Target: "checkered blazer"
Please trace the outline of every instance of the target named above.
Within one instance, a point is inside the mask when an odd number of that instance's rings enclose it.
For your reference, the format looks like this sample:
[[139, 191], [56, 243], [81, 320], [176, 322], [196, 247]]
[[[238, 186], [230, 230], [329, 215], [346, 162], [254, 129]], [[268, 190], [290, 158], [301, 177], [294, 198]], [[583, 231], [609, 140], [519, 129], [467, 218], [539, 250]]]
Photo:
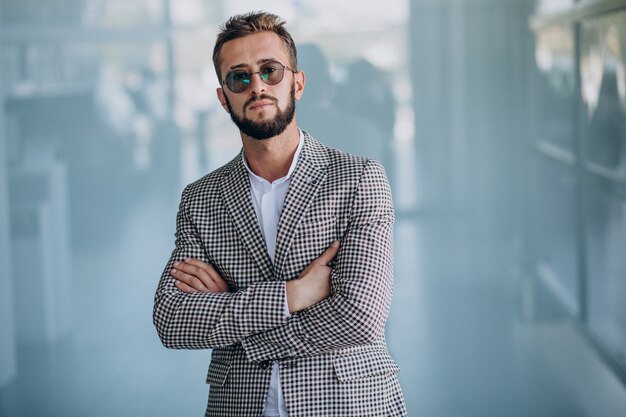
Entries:
[[[284, 398], [290, 417], [405, 416], [406, 412], [403, 396], [397, 377], [398, 367], [386, 349], [384, 329], [392, 294], [392, 229], [394, 217], [390, 188], [382, 166], [375, 161], [349, 155], [324, 146], [305, 133], [305, 142], [287, 194], [279, 221], [274, 266], [269, 258], [253, 207], [248, 176], [240, 154], [229, 163], [186, 187], [183, 192], [177, 217], [176, 246], [164, 271], [156, 292], [153, 317], [159, 335], [165, 347], [183, 349], [213, 349], [206, 381], [210, 386], [206, 416], [246, 417], [262, 415], [271, 376], [271, 363], [278, 361]], [[284, 309], [285, 282], [297, 278], [303, 269], [324, 251], [335, 238], [341, 240], [341, 249], [332, 264], [331, 296], [306, 310], [286, 318]], [[184, 293], [177, 289], [169, 272], [175, 262], [191, 257], [211, 263], [228, 283], [230, 293]]]

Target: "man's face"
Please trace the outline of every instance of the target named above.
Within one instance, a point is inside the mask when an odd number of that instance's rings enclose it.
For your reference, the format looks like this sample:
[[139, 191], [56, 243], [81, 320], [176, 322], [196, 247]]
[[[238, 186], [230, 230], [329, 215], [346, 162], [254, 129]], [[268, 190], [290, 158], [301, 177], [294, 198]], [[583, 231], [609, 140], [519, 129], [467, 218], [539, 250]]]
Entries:
[[[218, 97], [222, 105], [230, 115], [232, 120], [245, 135], [261, 140], [275, 136], [283, 132], [293, 121], [295, 113], [295, 101], [301, 98], [304, 85], [304, 73], [294, 73], [285, 68], [284, 77], [277, 85], [266, 85], [257, 74], [252, 75], [248, 89], [240, 93], [234, 93], [225, 86], [217, 90]], [[259, 72], [259, 66], [268, 61], [277, 61], [284, 65], [291, 66], [284, 46], [279, 36], [272, 32], [263, 32], [226, 42], [221, 51], [221, 65], [222, 79], [233, 69], [242, 69], [249, 73]]]

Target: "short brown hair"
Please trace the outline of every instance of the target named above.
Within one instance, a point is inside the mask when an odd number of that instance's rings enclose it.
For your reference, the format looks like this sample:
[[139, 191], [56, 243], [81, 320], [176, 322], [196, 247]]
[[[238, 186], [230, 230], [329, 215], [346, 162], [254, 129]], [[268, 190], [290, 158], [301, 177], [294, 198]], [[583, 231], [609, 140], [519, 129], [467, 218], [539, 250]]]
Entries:
[[220, 54], [223, 46], [226, 42], [260, 32], [267, 31], [276, 33], [282, 40], [290, 61], [289, 65], [295, 72], [297, 69], [297, 53], [294, 41], [285, 27], [286, 21], [276, 15], [269, 13], [260, 11], [258, 12], [251, 12], [244, 14], [239, 14], [231, 17], [220, 27], [220, 31], [217, 36], [216, 43], [213, 52], [213, 61], [218, 78], [221, 83], [222, 77], [220, 68], [221, 62]]

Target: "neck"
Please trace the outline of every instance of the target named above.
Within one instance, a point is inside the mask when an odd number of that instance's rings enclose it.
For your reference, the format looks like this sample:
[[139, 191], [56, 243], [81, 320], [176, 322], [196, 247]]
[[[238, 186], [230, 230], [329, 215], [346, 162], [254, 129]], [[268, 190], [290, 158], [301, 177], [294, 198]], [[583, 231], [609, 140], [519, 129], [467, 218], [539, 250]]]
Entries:
[[294, 120], [284, 132], [274, 137], [263, 140], [258, 140], [242, 134], [243, 147], [247, 162], [252, 172], [270, 182], [272, 182], [287, 175], [299, 143], [299, 131]]

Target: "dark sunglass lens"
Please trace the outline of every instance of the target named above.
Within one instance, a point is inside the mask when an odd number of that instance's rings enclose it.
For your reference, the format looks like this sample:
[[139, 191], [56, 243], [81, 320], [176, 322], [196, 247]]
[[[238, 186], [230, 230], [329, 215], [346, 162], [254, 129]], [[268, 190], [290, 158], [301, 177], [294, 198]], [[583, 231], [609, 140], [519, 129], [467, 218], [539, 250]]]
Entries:
[[250, 83], [250, 76], [247, 72], [243, 71], [232, 71], [227, 75], [226, 79], [226, 83], [230, 90], [236, 93], [243, 92], [247, 88]]
[[266, 83], [272, 85], [279, 83], [282, 79], [284, 70], [282, 66], [278, 63], [269, 63], [261, 67], [260, 71], [262, 80]]

